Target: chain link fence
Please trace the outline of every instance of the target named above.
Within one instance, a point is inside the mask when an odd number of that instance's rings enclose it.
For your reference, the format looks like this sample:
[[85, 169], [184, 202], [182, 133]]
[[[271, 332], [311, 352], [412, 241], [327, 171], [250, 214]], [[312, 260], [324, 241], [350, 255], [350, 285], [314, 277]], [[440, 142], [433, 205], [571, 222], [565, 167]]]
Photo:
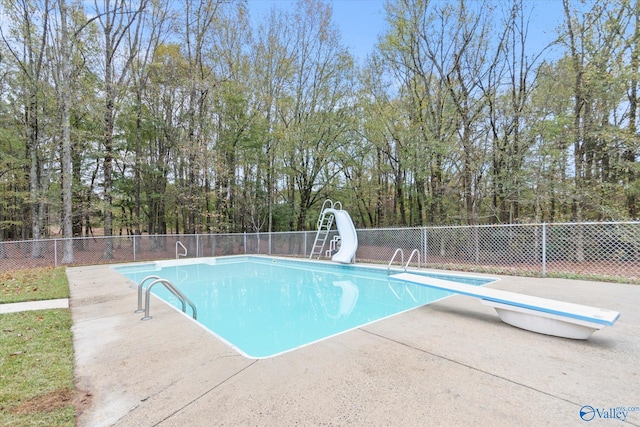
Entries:
[[[613, 222], [609, 223], [586, 223], [468, 226], [403, 229], [365, 230], [358, 232], [360, 246], [357, 255], [359, 261], [380, 262], [389, 260], [397, 247], [407, 254], [416, 249], [420, 251], [422, 265], [431, 268], [530, 276], [582, 278], [597, 280], [640, 283], [640, 222]], [[415, 265], [413, 258], [410, 265]]]
[[[579, 278], [640, 284], [640, 222], [539, 224], [368, 229], [357, 230], [359, 244], [356, 256], [358, 262], [388, 264], [392, 258], [394, 265], [503, 274]], [[0, 271], [66, 265], [72, 266], [111, 263], [123, 263], [187, 257], [207, 257], [227, 255], [258, 254], [299, 257], [308, 257], [312, 248], [316, 232], [295, 232], [224, 234], [123, 236], [0, 242]]]

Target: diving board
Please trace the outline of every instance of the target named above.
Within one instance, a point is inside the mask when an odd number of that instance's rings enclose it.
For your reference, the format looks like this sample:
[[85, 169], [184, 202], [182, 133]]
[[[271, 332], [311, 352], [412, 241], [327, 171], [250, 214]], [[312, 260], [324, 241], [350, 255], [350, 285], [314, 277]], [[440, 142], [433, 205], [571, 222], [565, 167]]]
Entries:
[[484, 304], [494, 307], [502, 321], [516, 327], [544, 334], [574, 339], [586, 339], [594, 332], [601, 329], [605, 326], [612, 326], [620, 316], [619, 312], [543, 298], [518, 293], [448, 281], [410, 273], [402, 273], [389, 276], [393, 279], [417, 284], [481, 299]]

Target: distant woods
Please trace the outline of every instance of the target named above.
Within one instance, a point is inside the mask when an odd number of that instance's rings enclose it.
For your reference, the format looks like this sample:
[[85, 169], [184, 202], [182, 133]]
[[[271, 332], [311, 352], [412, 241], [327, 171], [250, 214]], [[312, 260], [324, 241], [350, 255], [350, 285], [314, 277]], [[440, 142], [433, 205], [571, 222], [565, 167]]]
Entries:
[[[212, 0], [170, 2], [166, 0], [142, 1], [2, 0], [0, 44], [0, 239], [44, 239], [52, 228], [67, 237], [87, 235], [99, 227], [106, 235], [152, 233], [265, 232], [313, 228], [323, 199], [341, 200], [359, 227], [578, 221], [637, 219], [640, 200], [640, 170], [638, 164], [638, 90], [640, 71], [640, 7], [637, 1], [582, 2], [563, 0], [558, 26], [549, 46], [541, 46], [529, 19], [540, 2], [391, 0], [385, 7], [388, 26], [370, 56], [356, 60], [335, 25], [330, 3], [308, 0], [274, 9], [264, 17], [251, 17], [244, 2]], [[73, 247], [65, 247], [65, 260], [73, 260]]]

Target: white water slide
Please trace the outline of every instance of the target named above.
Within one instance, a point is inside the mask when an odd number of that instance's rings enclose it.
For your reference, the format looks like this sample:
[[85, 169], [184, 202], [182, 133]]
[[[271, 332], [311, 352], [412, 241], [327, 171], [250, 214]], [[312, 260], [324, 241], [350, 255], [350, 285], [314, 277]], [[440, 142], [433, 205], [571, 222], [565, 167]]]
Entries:
[[354, 260], [356, 251], [358, 246], [358, 240], [356, 230], [352, 220], [347, 211], [340, 209], [328, 208], [323, 211], [324, 214], [333, 214], [335, 222], [340, 238], [340, 246], [337, 252], [332, 257], [332, 261], [343, 263], [350, 263]]

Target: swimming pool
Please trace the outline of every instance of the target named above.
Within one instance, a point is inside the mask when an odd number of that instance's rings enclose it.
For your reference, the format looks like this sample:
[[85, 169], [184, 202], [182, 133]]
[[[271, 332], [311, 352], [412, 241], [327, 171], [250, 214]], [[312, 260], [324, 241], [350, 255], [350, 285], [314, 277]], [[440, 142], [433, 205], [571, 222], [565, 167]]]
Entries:
[[[387, 268], [381, 268], [257, 256], [234, 256], [230, 257], [188, 259], [129, 265], [113, 267], [116, 271], [137, 284], [148, 275], [155, 275], [170, 281], [196, 305], [200, 324], [245, 356], [256, 359], [270, 357], [307, 345], [367, 324], [448, 297], [451, 293], [388, 278]], [[496, 279], [420, 272], [412, 271], [418, 274], [475, 285], [484, 285]], [[181, 307], [180, 301], [164, 287], [153, 286], [152, 293], [177, 308]]]

